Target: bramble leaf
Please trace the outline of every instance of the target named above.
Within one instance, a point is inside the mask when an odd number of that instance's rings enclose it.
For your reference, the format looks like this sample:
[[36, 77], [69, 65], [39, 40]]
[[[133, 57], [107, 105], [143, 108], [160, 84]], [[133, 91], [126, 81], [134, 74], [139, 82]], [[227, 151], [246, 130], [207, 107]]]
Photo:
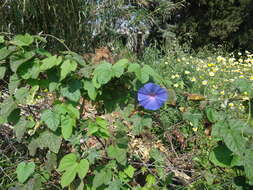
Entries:
[[33, 43], [34, 39], [34, 37], [28, 34], [24, 34], [26, 35], [16, 35], [12, 41], [9, 42], [12, 44], [18, 46], [28, 46]]
[[50, 69], [55, 66], [59, 65], [62, 61], [62, 57], [61, 56], [57, 57], [56, 55], [49, 57], [42, 60], [42, 65], [40, 67], [40, 71], [42, 72]]
[[56, 131], [56, 130], [58, 127], [60, 123], [60, 115], [58, 113], [54, 112], [53, 111], [48, 109], [49, 110], [44, 110], [46, 111], [42, 112], [41, 117], [41, 121], [44, 121], [48, 127], [49, 128], [54, 131]]
[[67, 59], [69, 60], [65, 60], [62, 64], [60, 68], [61, 68], [60, 77], [60, 81], [64, 79], [67, 75], [68, 74], [73, 71], [75, 71], [77, 67], [77, 63], [75, 61], [71, 60]]

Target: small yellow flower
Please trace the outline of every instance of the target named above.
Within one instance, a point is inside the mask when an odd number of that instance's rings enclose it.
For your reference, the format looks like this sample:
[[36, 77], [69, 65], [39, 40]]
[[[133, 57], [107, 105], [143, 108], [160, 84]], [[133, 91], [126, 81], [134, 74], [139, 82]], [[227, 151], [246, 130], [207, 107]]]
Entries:
[[225, 93], [224, 89], [223, 91], [220, 92], [221, 95], [224, 95]]
[[205, 81], [202, 81], [202, 85], [207, 85], [208, 81], [207, 80], [203, 80]]
[[177, 78], [181, 77], [177, 74], [174, 76]]
[[165, 65], [168, 65], [168, 62], [165, 62]]
[[242, 93], [245, 95], [248, 95], [248, 92], [246, 91]]
[[253, 80], [253, 76], [252, 77], [251, 75], [250, 80]]
[[188, 71], [183, 72], [188, 75], [189, 74], [191, 73]]
[[219, 88], [215, 85], [211, 86], [215, 89], [217, 89]]
[[213, 77], [215, 74], [214, 72], [209, 72], [209, 75]]
[[200, 68], [198, 67], [195, 69], [198, 71], [200, 71]]
[[198, 131], [198, 128], [197, 127], [193, 127], [192, 129], [194, 132]]
[[172, 75], [171, 78], [174, 79], [176, 78], [175, 75]]
[[190, 79], [193, 83], [194, 82], [196, 81], [196, 78], [194, 77]]
[[234, 104], [233, 103], [229, 103], [228, 106], [230, 107], [234, 107]]
[[208, 67], [211, 67], [215, 65], [211, 63], [210, 63], [209, 62]]
[[173, 85], [176, 89], [177, 88], [179, 87], [179, 83], [178, 85], [177, 83]]

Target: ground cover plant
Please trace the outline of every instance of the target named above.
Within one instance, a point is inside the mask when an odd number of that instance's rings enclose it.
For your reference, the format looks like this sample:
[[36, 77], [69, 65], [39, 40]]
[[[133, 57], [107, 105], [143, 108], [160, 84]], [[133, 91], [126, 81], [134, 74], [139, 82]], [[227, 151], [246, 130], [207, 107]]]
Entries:
[[[156, 56], [155, 60], [149, 59], [153, 49], [147, 50], [142, 59], [131, 59], [120, 58], [113, 63], [102, 61], [98, 64], [90, 64], [76, 53], [68, 50], [53, 54], [44, 49], [47, 39], [41, 36], [25, 34], [13, 36], [0, 36], [0, 65], [1, 91], [0, 122], [1, 152], [0, 189], [91, 189], [116, 189], [154, 190], [161, 189], [251, 189], [253, 181], [252, 118], [253, 74], [252, 70], [253, 56], [250, 52], [232, 55], [206, 54], [186, 54], [181, 51], [175, 53], [169, 52], [162, 56]], [[139, 101], [146, 101], [143, 97], [138, 100], [138, 93], [145, 85], [154, 83], [167, 91], [166, 103], [155, 107]]]

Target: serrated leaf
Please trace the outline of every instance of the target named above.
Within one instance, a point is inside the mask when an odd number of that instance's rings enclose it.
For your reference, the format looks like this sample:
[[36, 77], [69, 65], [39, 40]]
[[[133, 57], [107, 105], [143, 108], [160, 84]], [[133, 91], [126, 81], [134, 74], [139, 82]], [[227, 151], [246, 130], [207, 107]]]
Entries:
[[88, 160], [84, 159], [80, 160], [80, 161], [78, 165], [77, 170], [78, 176], [82, 179], [85, 177], [89, 169], [89, 164]]
[[29, 35], [30, 34], [27, 34], [23, 35], [16, 35], [13, 40], [10, 41], [11, 44], [18, 46], [28, 46], [33, 43], [34, 39], [33, 36]]
[[91, 81], [86, 81], [88, 80], [84, 81], [83, 82], [84, 89], [88, 91], [88, 95], [91, 100], [95, 100], [97, 95], [97, 92], [95, 87]]
[[21, 65], [25, 63], [34, 58], [35, 54], [33, 51], [28, 51], [30, 52], [26, 52], [21, 54], [15, 54], [11, 56], [10, 57], [10, 66], [12, 71], [15, 72], [16, 72]]
[[42, 72], [50, 69], [55, 66], [59, 65], [62, 61], [62, 57], [61, 56], [57, 57], [56, 55], [49, 57], [42, 60], [42, 65], [40, 67], [40, 71]]
[[75, 123], [76, 123], [75, 119], [71, 118], [71, 117], [67, 115], [65, 116], [61, 116], [61, 131], [64, 138], [65, 139], [67, 139], [72, 135], [73, 127], [75, 127]]
[[129, 61], [126, 59], [121, 59], [115, 63], [112, 67], [112, 69], [114, 76], [118, 78], [123, 74], [125, 69], [128, 65]]
[[99, 130], [99, 126], [95, 123], [93, 122], [89, 122], [87, 134], [88, 136], [92, 135], [98, 131]]
[[65, 60], [62, 64], [60, 68], [61, 68], [60, 76], [60, 80], [63, 80], [67, 75], [68, 74], [73, 71], [75, 71], [77, 67], [77, 63], [75, 61], [69, 60]]
[[[110, 63], [104, 62], [100, 64], [95, 68], [94, 73], [94, 75], [93, 80], [97, 82], [98, 82], [99, 85], [102, 85], [108, 83], [111, 79], [113, 77], [112, 66]], [[96, 87], [96, 83], [95, 85], [93, 81], [93, 83]]]
[[77, 159], [77, 157], [75, 153], [70, 153], [66, 155], [61, 159], [58, 169], [61, 173], [62, 172], [66, 170], [70, 170], [75, 163], [76, 165]]
[[5, 75], [6, 69], [6, 67], [1, 66], [0, 69], [0, 79], [3, 79]]
[[216, 147], [215, 147], [211, 153], [210, 152], [209, 159], [214, 165], [222, 167], [230, 167], [231, 165], [231, 164], [233, 157], [232, 152], [224, 145], [220, 145]]
[[16, 171], [18, 180], [20, 183], [24, 183], [34, 172], [35, 168], [35, 166], [34, 162], [28, 162], [30, 163], [22, 162], [19, 164], [18, 165]]
[[46, 111], [42, 112], [41, 118], [41, 121], [44, 121], [48, 127], [49, 128], [54, 131], [56, 131], [60, 123], [60, 116], [59, 114], [48, 109], [49, 110], [44, 110]]
[[100, 125], [99, 126], [103, 128], [107, 128], [108, 122], [104, 119], [100, 117], [96, 117], [96, 124]]

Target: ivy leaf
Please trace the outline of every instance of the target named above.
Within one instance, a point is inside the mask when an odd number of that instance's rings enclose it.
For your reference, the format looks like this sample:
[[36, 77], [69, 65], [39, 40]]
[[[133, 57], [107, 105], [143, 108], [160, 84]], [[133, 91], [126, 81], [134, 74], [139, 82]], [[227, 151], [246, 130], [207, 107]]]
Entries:
[[1, 66], [0, 69], [0, 79], [3, 79], [5, 75], [6, 69], [6, 67]]
[[85, 177], [89, 169], [89, 164], [88, 160], [84, 159], [83, 159], [79, 162], [77, 170], [78, 174], [78, 176], [82, 179]]
[[33, 36], [29, 35], [30, 34], [27, 34], [23, 35], [16, 35], [12, 41], [9, 42], [12, 44], [18, 46], [28, 46], [33, 43], [34, 39]]
[[62, 64], [60, 68], [61, 68], [60, 77], [60, 81], [64, 79], [67, 75], [69, 73], [72, 71], [75, 71], [77, 67], [77, 63], [74, 61], [67, 59], [69, 60], [65, 60]]
[[27, 51], [29, 52], [25, 51], [27, 52], [20, 54], [15, 54], [11, 56], [10, 57], [10, 66], [12, 71], [15, 72], [16, 72], [21, 65], [27, 62], [32, 59], [35, 55], [34, 51]]
[[97, 85], [93, 83], [99, 82], [98, 83], [100, 86], [109, 82], [113, 76], [112, 67], [112, 65], [110, 63], [104, 62], [100, 64], [99, 64], [94, 71], [94, 75], [93, 80], [96, 81], [92, 83], [96, 86]]
[[87, 80], [83, 81], [83, 83], [84, 89], [88, 91], [88, 95], [91, 100], [95, 100], [97, 95], [97, 92], [95, 87], [91, 81], [88, 81]]
[[233, 156], [231, 151], [224, 145], [220, 145], [216, 147], [215, 147], [211, 153], [210, 154], [209, 159], [214, 165], [222, 167], [230, 167], [231, 165], [232, 159], [233, 161]]
[[112, 69], [114, 76], [118, 78], [124, 73], [124, 69], [128, 66], [129, 61], [126, 59], [121, 59], [115, 63], [112, 67]]
[[68, 115], [64, 116], [61, 116], [61, 128], [62, 134], [64, 138], [64, 139], [68, 139], [72, 134], [73, 128], [75, 125], [75, 121], [76, 123], [75, 119], [72, 118]]
[[40, 71], [42, 72], [50, 69], [55, 66], [59, 65], [62, 61], [62, 57], [61, 56], [57, 57], [56, 55], [49, 57], [42, 60], [42, 65], [40, 67]]
[[30, 163], [22, 162], [17, 166], [16, 171], [18, 180], [20, 183], [24, 183], [34, 172], [35, 168], [35, 166], [34, 162], [28, 162]]
[[59, 114], [48, 109], [44, 111], [41, 116], [41, 121], [44, 121], [49, 128], [54, 131], [56, 131], [60, 123], [60, 116]]

